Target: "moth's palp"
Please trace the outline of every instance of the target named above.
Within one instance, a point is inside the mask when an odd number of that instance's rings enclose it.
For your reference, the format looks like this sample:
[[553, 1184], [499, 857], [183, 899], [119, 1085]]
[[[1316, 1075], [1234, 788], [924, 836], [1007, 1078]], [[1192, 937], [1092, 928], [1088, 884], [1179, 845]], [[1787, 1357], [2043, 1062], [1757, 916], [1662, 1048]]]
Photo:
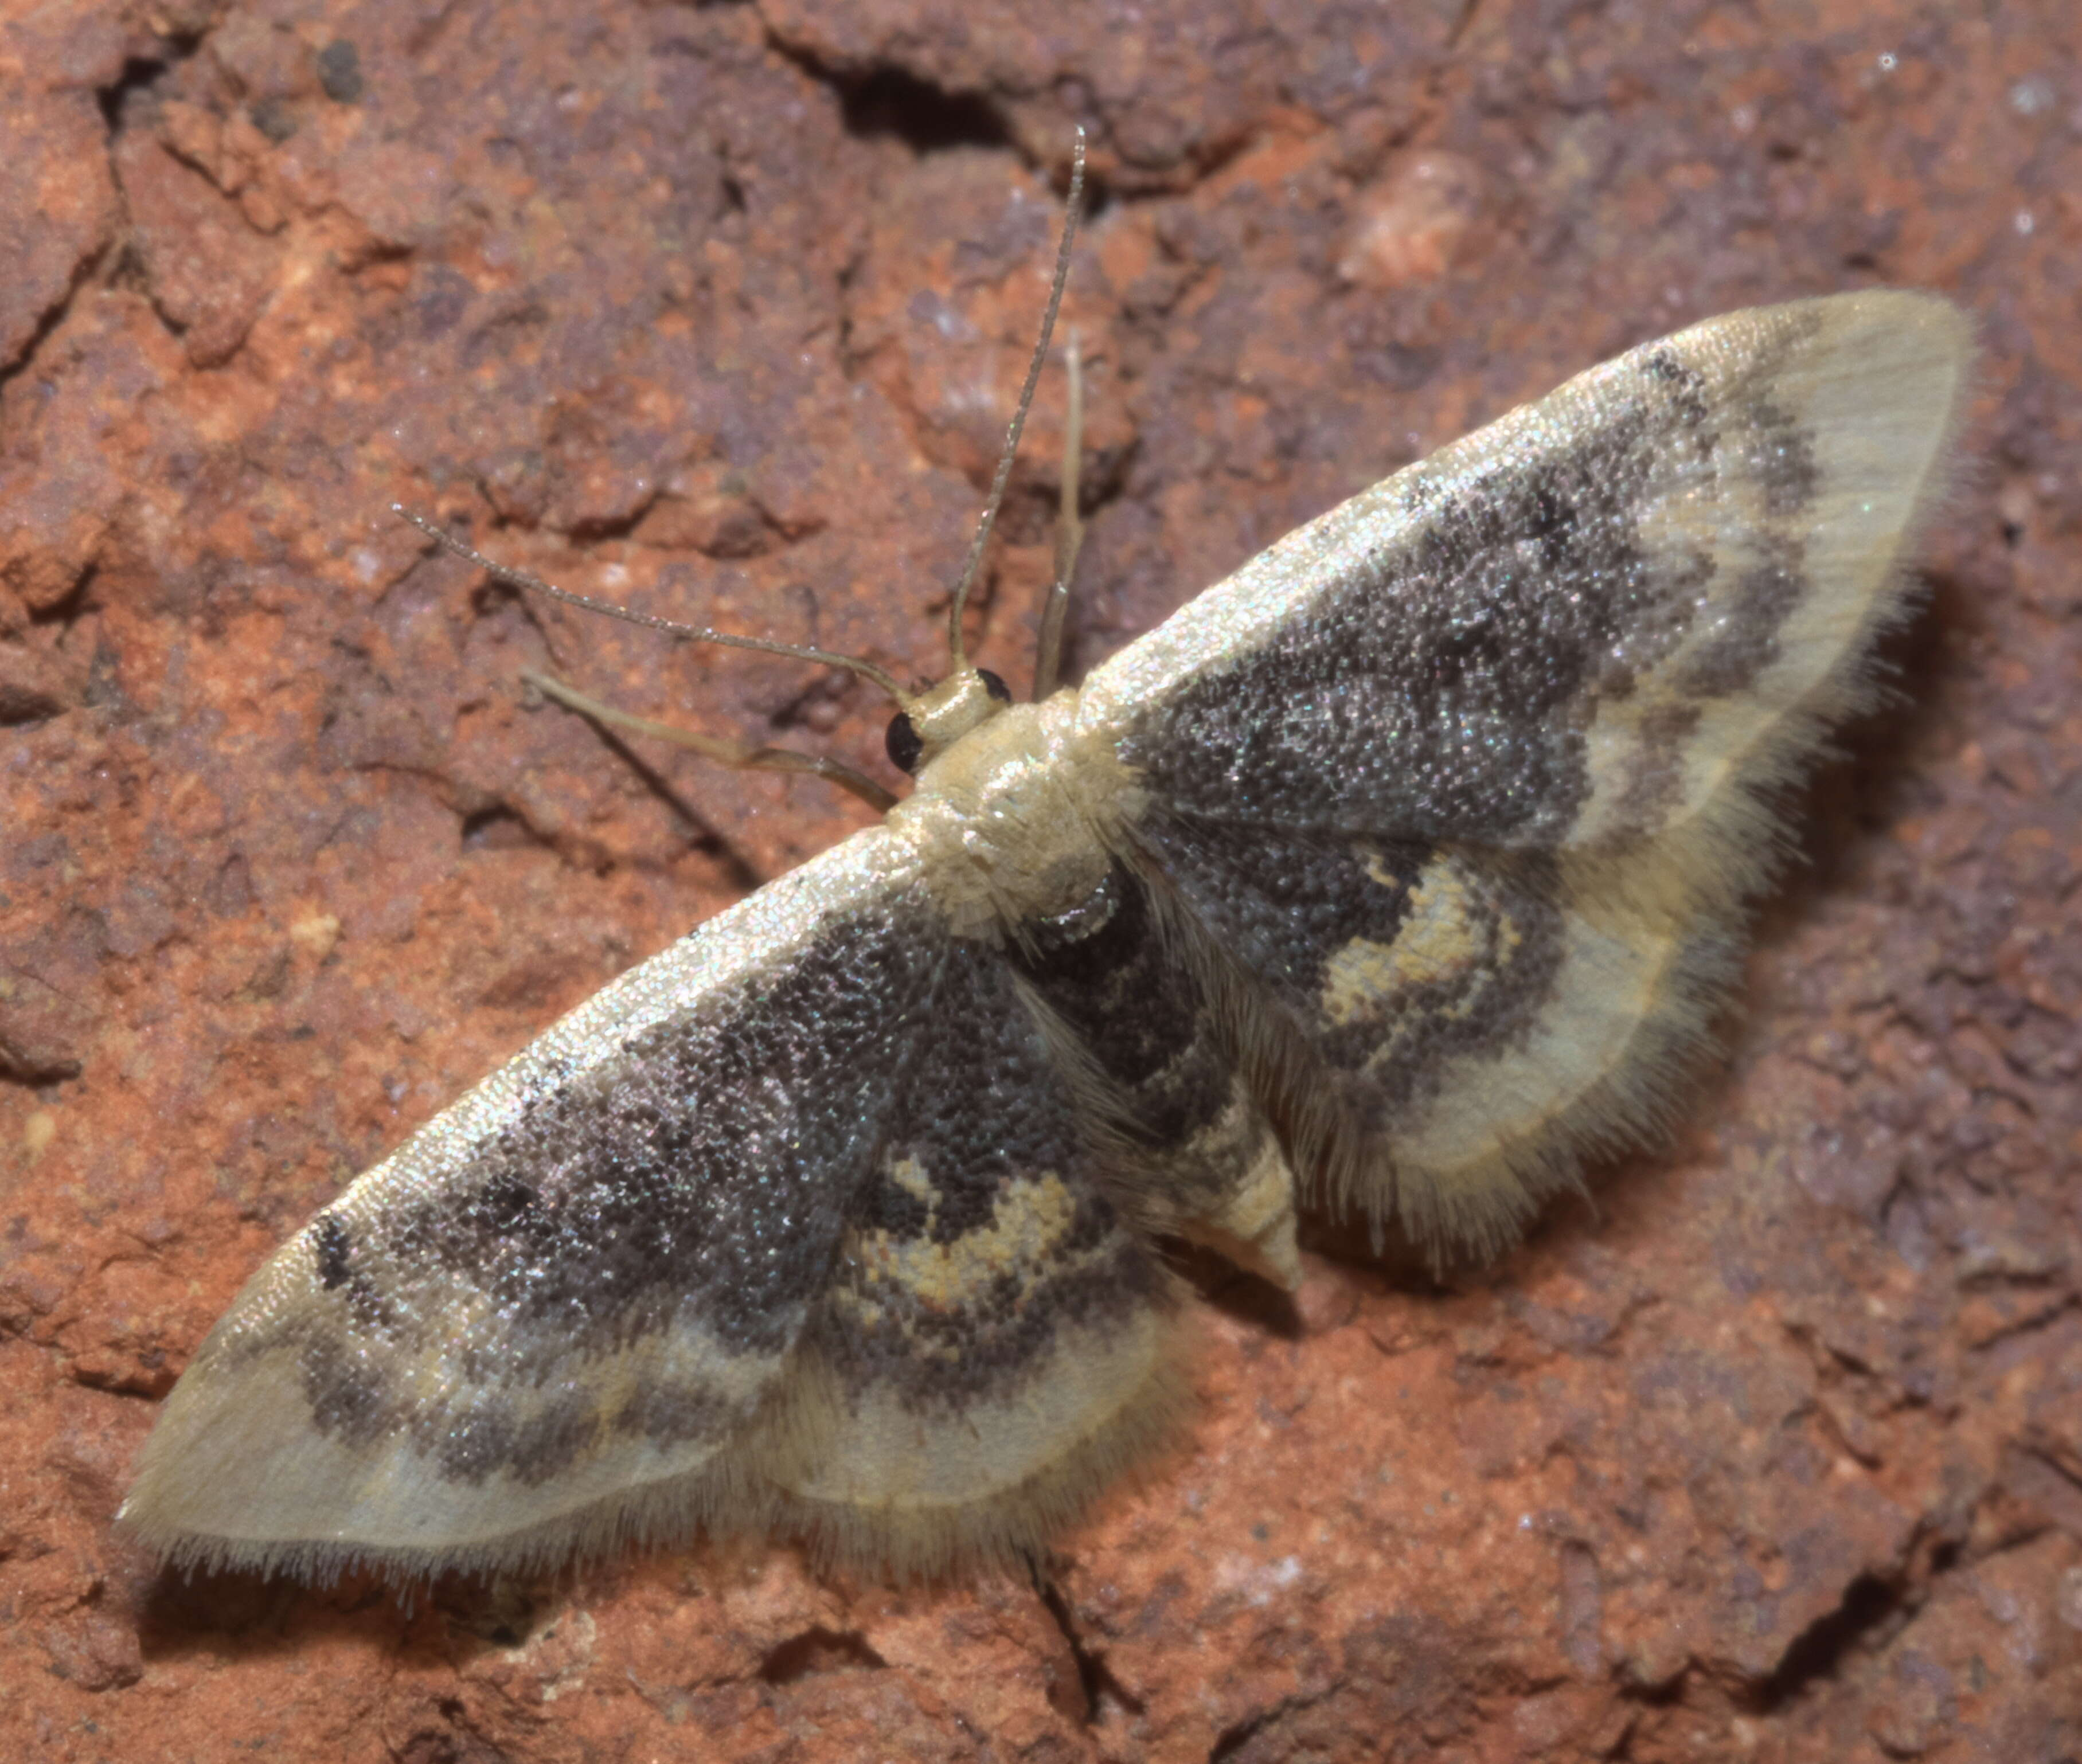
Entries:
[[1046, 357], [1070, 267], [1072, 246], [1081, 213], [1085, 158], [1085, 134], [1080, 125], [1073, 143], [1064, 221], [1051, 289], [1039, 336], [980, 521], [950, 599], [949, 617], [950, 673], [959, 672], [967, 665], [961, 627], [963, 611], [1006, 490], [1022, 430]]

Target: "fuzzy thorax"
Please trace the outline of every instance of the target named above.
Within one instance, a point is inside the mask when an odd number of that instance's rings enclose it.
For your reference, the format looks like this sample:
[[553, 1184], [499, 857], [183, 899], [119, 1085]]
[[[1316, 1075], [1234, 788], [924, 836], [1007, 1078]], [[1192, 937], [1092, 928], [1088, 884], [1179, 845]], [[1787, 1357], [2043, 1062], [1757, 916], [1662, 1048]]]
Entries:
[[890, 811], [887, 824], [917, 853], [926, 883], [957, 935], [997, 941], [1005, 927], [1064, 913], [1086, 899], [1106, 874], [1122, 832], [1136, 819], [1140, 799], [1132, 775], [1107, 745], [1076, 731], [1077, 694], [1066, 689], [1042, 705], [1010, 705], [965, 735], [923, 766], [916, 792]]

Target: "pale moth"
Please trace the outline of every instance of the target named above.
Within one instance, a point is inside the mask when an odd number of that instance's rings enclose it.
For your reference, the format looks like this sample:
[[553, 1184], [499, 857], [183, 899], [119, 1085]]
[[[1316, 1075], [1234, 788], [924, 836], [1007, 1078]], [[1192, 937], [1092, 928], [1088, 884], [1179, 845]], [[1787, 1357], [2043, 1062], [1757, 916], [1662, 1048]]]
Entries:
[[1942, 485], [1971, 352], [1968, 322], [1937, 297], [1877, 290], [1729, 314], [1627, 352], [1295, 531], [1071, 688], [1053, 684], [1074, 503], [1030, 703], [963, 655], [960, 607], [1004, 487], [1018, 419], [950, 613], [947, 676], [915, 692], [856, 659], [896, 700], [890, 755], [916, 781], [904, 800], [830, 761], [698, 743], [727, 761], [820, 771], [887, 809], [882, 821], [758, 891], [601, 991], [357, 1181], [258, 1271], [193, 1357], [146, 1446], [121, 1522], [164, 1560], [323, 1577], [361, 1564], [396, 1575], [534, 1566], [703, 1530], [794, 1535], [820, 1556], [897, 1574], [952, 1570], [1031, 1550], [1174, 1424], [1187, 1302], [1165, 1244], [1195, 1239], [1279, 1283], [1296, 1285], [1296, 1206], [1356, 1212], [1441, 1253], [1496, 1249], [1591, 1156], [1653, 1128], [1736, 967], [1743, 912], [1779, 843], [1772, 796], [1863, 693], [1874, 634], [1903, 614], [1905, 564]]

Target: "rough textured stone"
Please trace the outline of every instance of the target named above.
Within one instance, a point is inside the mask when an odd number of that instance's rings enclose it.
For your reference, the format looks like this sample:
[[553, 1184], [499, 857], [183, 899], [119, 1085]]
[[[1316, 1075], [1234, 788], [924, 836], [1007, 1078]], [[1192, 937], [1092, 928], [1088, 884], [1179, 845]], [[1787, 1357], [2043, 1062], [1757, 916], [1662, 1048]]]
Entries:
[[[2072, 291], [2082, 283], [2082, 32], [2058, 0], [1612, 9], [1166, 0], [1137, 7], [872, 1], [601, 9], [534, 1], [250, 0], [160, 7], [0, 6], [0, 1755], [41, 1759], [820, 1758], [2063, 1760], [2082, 1752], [2082, 955], [2071, 924], [2082, 822], [2082, 423]], [[922, 673], [1028, 343], [1072, 120], [1089, 127], [1099, 196], [1069, 303], [1092, 365], [1092, 514], [1075, 648], [1087, 665], [1300, 519], [1580, 366], [1697, 315], [1878, 280], [1945, 288], [1980, 314], [1987, 349], [1970, 469], [1932, 540], [1930, 610], [1889, 648], [1903, 690], [1802, 797], [1805, 865], [1767, 911], [1727, 1063], [1668, 1155], [1615, 1171], [1498, 1269], [1431, 1286], [1321, 1228], [1293, 1307], [1213, 1269], [1191, 1446], [1110, 1503], [1024, 1583], [896, 1593], [816, 1581], [785, 1551], [634, 1559], [537, 1586], [444, 1586], [408, 1611], [378, 1591], [154, 1577], [107, 1527], [154, 1403], [249, 1269], [337, 1185], [617, 969], [855, 823], [859, 810], [820, 786], [615, 747], [520, 697], [516, 670], [548, 665], [637, 710], [882, 765], [874, 696], [787, 661], [689, 650], [487, 588], [383, 512], [394, 499], [463, 520], [510, 560], [648, 608], [798, 636]], [[1019, 680], [1043, 577], [1060, 386], [1049, 385], [975, 625], [981, 658]]]

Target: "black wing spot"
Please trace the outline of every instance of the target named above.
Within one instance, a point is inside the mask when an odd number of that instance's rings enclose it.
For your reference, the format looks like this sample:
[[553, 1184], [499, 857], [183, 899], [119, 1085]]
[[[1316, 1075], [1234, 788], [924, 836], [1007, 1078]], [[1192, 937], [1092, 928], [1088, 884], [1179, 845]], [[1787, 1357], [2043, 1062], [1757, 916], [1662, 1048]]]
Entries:
[[978, 669], [978, 673], [984, 685], [989, 697], [1001, 702], [1008, 703], [1012, 702], [1012, 693], [1008, 685], [1000, 676], [989, 669]]
[[538, 1193], [512, 1168], [501, 1168], [492, 1176], [478, 1194], [474, 1210], [491, 1236], [502, 1239], [520, 1233], [538, 1238], [553, 1229], [542, 1208]]
[[336, 1216], [325, 1212], [314, 1223], [314, 1251], [318, 1275], [324, 1289], [336, 1290], [349, 1278], [348, 1257], [352, 1240], [348, 1229]]

